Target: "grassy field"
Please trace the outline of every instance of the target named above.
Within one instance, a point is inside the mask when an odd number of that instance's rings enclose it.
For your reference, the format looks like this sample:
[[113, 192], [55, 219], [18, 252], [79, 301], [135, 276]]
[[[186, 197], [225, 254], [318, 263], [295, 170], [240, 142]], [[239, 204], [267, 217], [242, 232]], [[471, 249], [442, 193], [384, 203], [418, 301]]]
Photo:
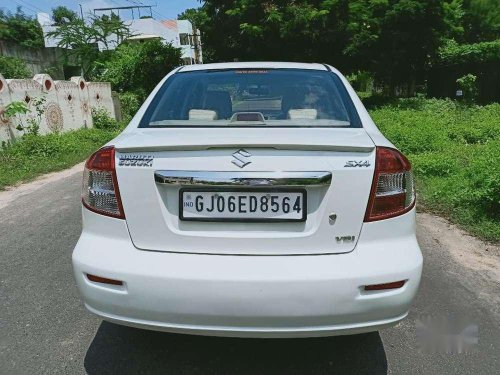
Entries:
[[21, 140], [10, 146], [0, 150], [0, 190], [4, 190], [6, 186], [13, 185], [21, 181], [28, 181], [42, 174], [65, 169], [86, 159], [89, 155], [118, 134], [117, 130], [94, 129], [83, 129], [72, 131], [62, 134], [51, 134], [44, 136], [26, 136]]
[[418, 203], [421, 209], [437, 213], [449, 218], [470, 232], [484, 239], [496, 242], [500, 240], [500, 104], [467, 107], [451, 100], [400, 99], [397, 103], [372, 109], [370, 114], [383, 133], [403, 152], [407, 155], [412, 163], [417, 183]]

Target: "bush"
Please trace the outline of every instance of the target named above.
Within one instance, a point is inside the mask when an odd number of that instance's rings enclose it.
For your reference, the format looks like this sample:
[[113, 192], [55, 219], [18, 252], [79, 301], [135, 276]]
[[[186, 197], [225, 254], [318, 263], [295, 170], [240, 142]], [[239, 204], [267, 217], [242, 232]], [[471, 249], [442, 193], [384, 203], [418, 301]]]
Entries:
[[447, 40], [441, 48], [439, 49], [438, 54], [441, 64], [448, 65], [493, 62], [500, 62], [500, 39], [489, 41], [470, 44], [459, 44], [454, 40]]
[[362, 101], [366, 108], [371, 109], [380, 107], [385, 105], [397, 103], [397, 99], [395, 97], [382, 94], [378, 93], [362, 92], [357, 92], [358, 95]]
[[14, 57], [0, 56], [0, 73], [7, 79], [17, 79], [32, 78], [33, 76], [32, 72], [28, 68], [23, 60]]
[[500, 241], [500, 120], [500, 104], [493, 104], [485, 106], [466, 106], [451, 100], [413, 98], [400, 100], [395, 103], [372, 110], [370, 114], [381, 130], [411, 161], [416, 179], [419, 198], [419, 206], [431, 211], [444, 214], [473, 233], [489, 240]]
[[420, 154], [416, 154], [412, 156], [412, 160], [414, 172], [422, 176], [446, 176], [456, 171], [458, 166], [457, 165], [457, 159], [448, 155], [444, 155], [439, 152], [428, 152]]
[[456, 80], [458, 87], [462, 92], [463, 97], [465, 101], [470, 103], [475, 101], [478, 94], [477, 84], [476, 82], [478, 77], [472, 74], [468, 74], [461, 77]]
[[132, 92], [125, 92], [119, 94], [122, 110], [123, 115], [124, 119], [128, 120], [132, 118], [141, 106], [142, 102], [140, 95]]
[[465, 189], [459, 192], [457, 198], [458, 202], [463, 202], [469, 205], [473, 209], [483, 212], [488, 216], [496, 220], [500, 220], [500, 136], [496, 139], [488, 142], [483, 146], [474, 148], [471, 153], [470, 162], [467, 168], [463, 169], [460, 174], [467, 182]]
[[372, 116], [380, 128], [389, 139], [405, 152], [413, 154], [441, 151], [445, 146], [448, 139], [446, 132], [436, 132], [434, 129], [439, 126], [446, 126], [455, 119], [442, 115], [456, 107], [452, 101], [439, 101], [433, 100], [427, 101], [420, 98], [413, 98], [411, 99], [402, 99], [391, 105], [384, 106], [372, 111]]
[[119, 128], [120, 124], [116, 120], [112, 118], [107, 110], [101, 107], [99, 108], [95, 107], [91, 109], [93, 124], [94, 127], [98, 129], [104, 129], [113, 130]]
[[120, 92], [134, 92], [143, 100], [162, 78], [169, 72], [181, 64], [181, 51], [170, 44], [165, 44], [159, 40], [154, 40], [141, 43], [122, 43], [111, 56], [108, 61], [104, 62], [104, 74], [101, 75], [100, 80], [111, 82], [114, 89]]
[[492, 41], [469, 44], [459, 44], [453, 40], [445, 41], [439, 50], [437, 58], [432, 65], [427, 79], [428, 91], [428, 95], [439, 97], [455, 97], [457, 86], [457, 79], [472, 74], [477, 77], [476, 81], [474, 85], [477, 89], [477, 102], [485, 103], [496, 102], [500, 101], [500, 93], [498, 89], [500, 82], [500, 75], [498, 67], [500, 64], [500, 38]]

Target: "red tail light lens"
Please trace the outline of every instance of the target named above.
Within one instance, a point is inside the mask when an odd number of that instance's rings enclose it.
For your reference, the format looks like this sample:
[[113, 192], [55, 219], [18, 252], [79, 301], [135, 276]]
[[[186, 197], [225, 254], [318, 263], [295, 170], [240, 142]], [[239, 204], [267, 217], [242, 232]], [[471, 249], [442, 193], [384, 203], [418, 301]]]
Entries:
[[380, 220], [398, 216], [411, 210], [415, 203], [415, 195], [413, 179], [410, 163], [406, 157], [398, 151], [394, 149], [382, 147], [377, 147], [376, 154], [376, 163], [370, 196], [365, 217], [365, 222]]
[[399, 281], [380, 284], [367, 285], [364, 287], [365, 291], [388, 290], [386, 289], [397, 289], [403, 287], [406, 281], [407, 280], [403, 280]]
[[90, 274], [87, 274], [87, 277], [90, 281], [98, 283], [102, 283], [107, 284], [120, 286], [123, 285], [123, 282], [119, 280], [116, 280], [102, 277]]
[[123, 219], [125, 218], [122, 205], [116, 176], [115, 165], [115, 150], [113, 146], [102, 148], [92, 155], [87, 161], [85, 165], [82, 189], [82, 201], [84, 206], [93, 212], [112, 217]]

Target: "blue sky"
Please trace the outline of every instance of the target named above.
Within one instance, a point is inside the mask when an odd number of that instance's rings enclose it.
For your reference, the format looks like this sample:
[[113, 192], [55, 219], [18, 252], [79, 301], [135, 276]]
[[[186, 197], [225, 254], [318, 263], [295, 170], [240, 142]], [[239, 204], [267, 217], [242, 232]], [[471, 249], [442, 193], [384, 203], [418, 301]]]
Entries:
[[[198, 7], [201, 3], [197, 0], [107, 0], [63, 0], [59, 1], [41, 0], [2, 0], [0, 7], [6, 10], [15, 11], [17, 6], [22, 6], [24, 12], [33, 16], [38, 12], [45, 12], [50, 13], [51, 9], [59, 5], [63, 5], [79, 13], [79, 4], [82, 4], [83, 10], [99, 7], [132, 6], [135, 5], [153, 5], [153, 17], [159, 19], [165, 19], [176, 18], [179, 13], [189, 8]], [[122, 18], [126, 19], [131, 18], [131, 13], [122, 13]], [[149, 11], [144, 10], [147, 14]]]

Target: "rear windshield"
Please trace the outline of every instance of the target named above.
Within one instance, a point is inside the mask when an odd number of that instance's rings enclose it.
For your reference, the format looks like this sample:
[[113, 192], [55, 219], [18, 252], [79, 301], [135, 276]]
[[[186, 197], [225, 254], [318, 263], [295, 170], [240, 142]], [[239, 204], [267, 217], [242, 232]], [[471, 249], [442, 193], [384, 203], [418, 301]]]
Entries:
[[328, 71], [289, 69], [235, 69], [235, 70], [179, 72], [171, 76], [156, 95], [141, 121], [140, 127], [222, 127], [233, 126], [292, 127], [296, 126], [321, 127], [360, 127], [359, 119], [344, 86], [336, 74]]

